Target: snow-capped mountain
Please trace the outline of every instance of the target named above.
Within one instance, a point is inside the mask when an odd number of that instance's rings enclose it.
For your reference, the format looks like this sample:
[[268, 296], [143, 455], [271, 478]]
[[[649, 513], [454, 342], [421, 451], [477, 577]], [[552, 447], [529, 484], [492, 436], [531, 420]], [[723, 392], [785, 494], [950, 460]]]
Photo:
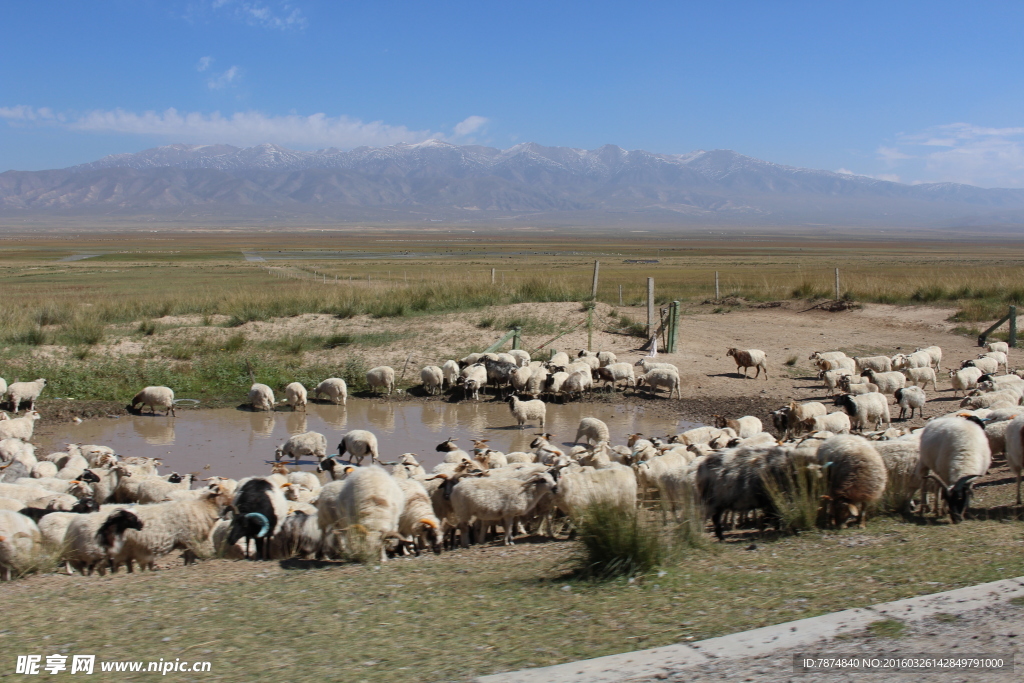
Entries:
[[400, 218], [441, 211], [447, 218], [471, 217], [475, 220], [527, 214], [554, 216], [561, 222], [594, 223], [611, 216], [671, 224], [714, 223], [740, 225], [748, 224], [915, 225], [1024, 224], [1024, 190], [984, 189], [948, 183], [911, 186], [859, 176], [779, 165], [726, 150], [696, 151], [680, 155], [624, 150], [612, 144], [590, 150], [522, 143], [505, 150], [430, 140], [387, 147], [299, 151], [268, 144], [243, 149], [228, 145], [167, 145], [132, 154], [114, 155], [64, 170], [0, 173], [0, 211], [4, 214], [56, 210], [69, 213], [100, 209], [127, 214], [164, 213], [198, 207], [226, 216], [236, 209], [250, 216], [261, 206], [279, 217], [313, 213], [325, 219], [356, 220], [376, 211]]

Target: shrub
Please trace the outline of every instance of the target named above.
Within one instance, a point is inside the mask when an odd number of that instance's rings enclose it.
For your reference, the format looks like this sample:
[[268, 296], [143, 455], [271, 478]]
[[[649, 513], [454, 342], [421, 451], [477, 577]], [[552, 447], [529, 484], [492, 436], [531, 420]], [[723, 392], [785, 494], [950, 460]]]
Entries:
[[777, 473], [766, 472], [762, 475], [764, 488], [771, 502], [780, 524], [780, 530], [791, 533], [826, 525], [822, 507], [822, 498], [828, 494], [827, 468], [823, 477], [821, 468], [795, 463], [790, 463]]
[[245, 345], [246, 339], [244, 334], [239, 333], [230, 337], [224, 344], [223, 349], [229, 352], [236, 352], [242, 349]]
[[603, 579], [647, 573], [666, 559], [667, 551], [658, 524], [640, 510], [627, 510], [607, 505], [595, 505], [588, 508], [579, 521], [579, 552], [574, 559], [575, 573], [581, 577]]

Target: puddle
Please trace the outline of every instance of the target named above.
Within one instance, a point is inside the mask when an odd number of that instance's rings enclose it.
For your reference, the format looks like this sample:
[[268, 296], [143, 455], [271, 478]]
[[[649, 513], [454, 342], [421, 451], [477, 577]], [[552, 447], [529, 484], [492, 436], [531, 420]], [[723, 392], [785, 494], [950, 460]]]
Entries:
[[[236, 478], [267, 473], [275, 448], [293, 434], [314, 430], [327, 436], [328, 452], [335, 452], [342, 435], [350, 429], [368, 429], [378, 436], [381, 460], [392, 461], [405, 452], [414, 452], [427, 470], [444, 458], [434, 447], [454, 435], [462, 448], [470, 450], [473, 438], [488, 438], [490, 447], [504, 452], [527, 451], [534, 434], [542, 430], [535, 425], [519, 430], [506, 403], [385, 402], [350, 398], [347, 407], [310, 403], [306, 412], [285, 409], [272, 413], [227, 409], [193, 410], [179, 407], [177, 417], [143, 415], [90, 420], [79, 424], [62, 425], [54, 434], [40, 438], [42, 453], [61, 450], [66, 442], [108, 445], [119, 454], [163, 458], [165, 471], [191, 472], [198, 471]], [[646, 417], [643, 407], [602, 404], [573, 403], [564, 405], [548, 404], [546, 431], [554, 433], [558, 442], [570, 445], [581, 417], [594, 416], [608, 423], [614, 443], [624, 443], [627, 435], [636, 432], [652, 435], [667, 435], [694, 425], [685, 421]], [[301, 469], [313, 469], [316, 463], [302, 460]]]
[[69, 262], [83, 260], [103, 255], [101, 254], [75, 254], [58, 259], [59, 262]]

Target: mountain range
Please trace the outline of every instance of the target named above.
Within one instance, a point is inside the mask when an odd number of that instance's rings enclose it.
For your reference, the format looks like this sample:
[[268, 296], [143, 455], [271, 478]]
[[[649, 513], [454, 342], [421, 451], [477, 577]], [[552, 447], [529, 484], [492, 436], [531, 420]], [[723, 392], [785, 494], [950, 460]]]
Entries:
[[184, 223], [243, 221], [247, 224], [301, 222], [328, 223], [437, 221], [534, 225], [767, 226], [846, 226], [946, 228], [989, 226], [1006, 232], [1024, 224], [1024, 190], [983, 188], [951, 183], [909, 185], [860, 176], [779, 165], [723, 149], [676, 155], [624, 150], [611, 144], [591, 151], [526, 143], [503, 149], [430, 140], [421, 143], [349, 150], [296, 151], [270, 144], [241, 148], [228, 145], [167, 145], [132, 154], [111, 155], [93, 162], [58, 170], [0, 172], [0, 218], [120, 216]]

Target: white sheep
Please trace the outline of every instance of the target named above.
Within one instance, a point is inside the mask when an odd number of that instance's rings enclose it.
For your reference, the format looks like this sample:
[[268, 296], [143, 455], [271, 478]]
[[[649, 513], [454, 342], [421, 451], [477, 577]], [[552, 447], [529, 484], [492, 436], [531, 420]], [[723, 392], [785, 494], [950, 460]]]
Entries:
[[913, 419], [915, 409], [918, 410], [919, 416], [923, 418], [923, 409], [926, 403], [926, 395], [923, 389], [917, 386], [912, 386], [896, 390], [894, 397], [897, 403], [900, 407], [899, 419], [904, 419], [905, 414], [908, 409], [910, 410], [910, 418]]
[[343, 539], [349, 552], [357, 554], [364, 548], [367, 559], [377, 557], [383, 562], [387, 559], [385, 543], [390, 539], [400, 539], [399, 524], [405, 503], [405, 495], [395, 479], [380, 467], [373, 465], [354, 469], [344, 480], [329, 483], [322, 488], [316, 503], [319, 523], [326, 545], [329, 537]]
[[154, 569], [154, 560], [176, 549], [186, 550], [186, 564], [190, 562], [195, 552], [209, 536], [220, 515], [222, 507], [232, 503], [232, 497], [218, 484], [214, 483], [194, 499], [169, 501], [150, 505], [139, 505], [130, 509], [144, 525], [141, 530], [130, 529], [125, 532], [123, 546], [112, 558], [114, 568], [124, 563], [131, 572], [133, 561], [138, 563], [141, 569]]
[[963, 399], [959, 407], [971, 409], [1004, 407], [1008, 407], [1020, 405], [1022, 401], [1020, 394], [1011, 389], [1007, 389], [984, 393], [975, 393]]
[[768, 379], [766, 360], [766, 354], [764, 351], [757, 349], [740, 350], [735, 348], [730, 348], [727, 352], [727, 356], [733, 357], [737, 366], [737, 370], [742, 369], [745, 378], [748, 376], [747, 371], [749, 367], [755, 367], [757, 371], [755, 375], [755, 380], [760, 374], [763, 368], [766, 380]]
[[552, 499], [553, 505], [574, 520], [579, 520], [590, 507], [601, 505], [627, 512], [635, 511], [638, 487], [636, 475], [631, 468], [616, 465], [608, 468], [591, 470], [566, 468], [560, 471], [557, 483], [557, 488]]
[[906, 368], [902, 370], [906, 377], [908, 382], [925, 389], [930, 382], [933, 389], [937, 391], [937, 378], [935, 369], [930, 367], [922, 368]]
[[527, 421], [537, 421], [540, 427], [544, 428], [546, 413], [546, 404], [540, 400], [521, 401], [514, 393], [508, 400], [511, 413], [516, 418], [519, 428], [523, 429]]
[[503, 545], [513, 545], [514, 520], [527, 515], [545, 498], [558, 488], [550, 473], [538, 472], [530, 475], [525, 481], [517, 478], [495, 480], [488, 477], [464, 478], [451, 490], [450, 501], [454, 516], [458, 521], [463, 547], [468, 547], [468, 526], [474, 518], [481, 526], [489, 522], [501, 522], [504, 532]]
[[961, 368], [973, 367], [978, 369], [985, 374], [994, 374], [1000, 371], [1000, 363], [997, 359], [988, 357], [981, 357], [976, 359], [962, 361]]
[[673, 391], [681, 400], [680, 376], [676, 373], [668, 370], [660, 369], [653, 369], [636, 379], [636, 387], [638, 391], [641, 386], [647, 386], [652, 397], [656, 395], [659, 388], [664, 388], [668, 390], [668, 398], [672, 397]]
[[33, 435], [35, 421], [40, 419], [39, 413], [30, 409], [25, 415], [19, 418], [0, 420], [0, 440], [15, 438], [25, 441], [29, 441]]
[[564, 352], [554, 352], [548, 362], [547, 365], [550, 370], [553, 367], [563, 367], [568, 365], [570, 361], [568, 354]]
[[583, 417], [579, 424], [573, 444], [579, 443], [585, 439], [587, 443], [596, 444], [603, 442], [608, 443], [610, 439], [609, 429], [606, 423], [597, 418], [591, 417]]
[[8, 387], [6, 380], [4, 378], [0, 378], [0, 397], [7, 393]]
[[628, 363], [614, 363], [595, 369], [592, 375], [594, 380], [603, 380], [606, 386], [610, 381], [614, 390], [619, 381], [624, 381], [626, 387], [635, 387], [636, 379], [635, 381], [634, 366]]
[[563, 383], [561, 387], [561, 391], [562, 395], [571, 399], [577, 395], [582, 399], [584, 392], [591, 392], [593, 385], [592, 370], [588, 369], [578, 369], [570, 371], [569, 375]]
[[479, 400], [479, 390], [487, 385], [488, 380], [486, 367], [481, 364], [472, 364], [462, 369], [457, 382], [463, 389], [465, 399], [471, 397], [475, 400]]
[[259, 383], [254, 383], [251, 387], [248, 394], [248, 401], [254, 410], [259, 411], [272, 411], [276, 402], [274, 396], [273, 391], [269, 386]]
[[457, 361], [451, 360], [447, 360], [441, 365], [444, 381], [444, 386], [449, 389], [455, 386], [455, 384], [459, 376], [460, 369]]
[[42, 461], [33, 466], [31, 473], [31, 478], [56, 478], [59, 469], [55, 463], [48, 461]]
[[327, 442], [325, 435], [311, 431], [292, 436], [275, 450], [275, 461], [279, 462], [284, 457], [292, 457], [296, 464], [303, 456], [310, 456], [321, 462], [326, 456]]
[[829, 495], [832, 512], [831, 517], [835, 525], [841, 527], [851, 513], [857, 520], [858, 526], [863, 527], [867, 506], [879, 500], [884, 492], [887, 484], [887, 470], [882, 458], [869, 441], [859, 436], [843, 435], [828, 438], [818, 447], [817, 456], [820, 466], [829, 468]]
[[918, 348], [915, 350], [915, 354], [924, 353], [930, 357], [931, 361], [931, 365], [937, 372], [941, 371], [942, 349], [938, 346], [933, 345], [925, 348]]
[[172, 493], [189, 491], [194, 480], [194, 475], [188, 474], [183, 476], [178, 476], [171, 480], [166, 480], [156, 477], [146, 478], [141, 481], [137, 490], [137, 502], [142, 505], [147, 504], [158, 503], [172, 499]]
[[888, 425], [891, 421], [888, 402], [884, 395], [880, 393], [869, 393], [857, 396], [844, 394], [836, 398], [834, 404], [844, 409], [851, 419], [852, 427], [861, 431], [870, 424], [874, 430], [883, 422]]
[[395, 384], [395, 373], [394, 369], [388, 366], [377, 366], [366, 372], [366, 381], [372, 392], [376, 393], [380, 390], [386, 389], [388, 395], [391, 395]]
[[427, 547], [436, 554], [440, 554], [441, 550], [442, 533], [441, 522], [436, 515], [429, 494], [422, 483], [409, 476], [410, 472], [402, 466], [398, 466], [393, 477], [403, 492], [405, 501], [398, 525], [398, 532], [402, 539], [403, 544], [411, 545], [418, 556], [421, 548]]
[[841, 371], [853, 374], [856, 370], [856, 363], [852, 358], [844, 357], [842, 358], [820, 359], [816, 362], [816, 366], [822, 371]]
[[891, 359], [886, 356], [858, 357], [854, 356], [853, 359], [855, 363], [855, 369], [858, 374], [867, 369], [871, 369], [877, 372], [888, 372], [892, 370], [892, 366]]
[[103, 505], [98, 512], [78, 515], [69, 522], [64, 538], [67, 559], [71, 566], [84, 575], [90, 575], [96, 569], [101, 576], [105, 575], [107, 567], [111, 565], [112, 556], [120, 551], [123, 546], [124, 535], [129, 528], [140, 529], [144, 526], [134, 513], [122, 505]]
[[869, 382], [876, 385], [879, 393], [893, 395], [896, 390], [903, 388], [906, 384], [907, 378], [902, 372], [896, 371], [879, 373], [869, 369], [863, 372], [862, 376], [868, 378]]
[[442, 369], [432, 364], [421, 369], [420, 375], [422, 384], [424, 389], [428, 395], [440, 394], [443, 390], [444, 378], [444, 374]]
[[973, 367], [967, 367], [959, 370], [950, 369], [948, 372], [954, 392], [954, 397], [961, 391], [965, 393], [976, 388], [977, 383], [980, 377], [984, 374], [979, 368]]
[[42, 545], [42, 538], [37, 525], [33, 520], [16, 512], [0, 509], [0, 580], [9, 581], [17, 574], [22, 573], [37, 561]]
[[[914, 475], [922, 479], [921, 494], [921, 505], [927, 505], [926, 478], [930, 473], [939, 481], [942, 497], [948, 505], [953, 524], [961, 521], [970, 501], [974, 480], [984, 475], [989, 469], [991, 462], [991, 450], [981, 421], [972, 416], [967, 418], [955, 417], [945, 417], [932, 420], [925, 427], [920, 436], [920, 457]], [[936, 515], [941, 505], [936, 504]]]
[[1005, 432], [1005, 449], [1007, 464], [1016, 477], [1016, 503], [1019, 507], [1022, 503], [1021, 487], [1022, 483], [1022, 473], [1024, 473], [1024, 416], [1019, 416], [1012, 419], [1006, 427]]
[[30, 382], [14, 382], [8, 386], [6, 396], [11, 405], [13, 412], [17, 415], [21, 403], [25, 402], [29, 402], [29, 410], [34, 410], [35, 402], [38, 398], [45, 387], [47, 383], [46, 379], [40, 378]]
[[368, 454], [371, 458], [371, 463], [380, 463], [377, 438], [372, 432], [365, 430], [351, 430], [344, 435], [338, 447], [338, 456], [344, 455], [346, 451], [357, 464], [361, 464], [363, 460]]
[[736, 434], [737, 438], [745, 439], [756, 435], [762, 432], [762, 425], [761, 420], [753, 416], [744, 416], [737, 419], [729, 419], [715, 414], [715, 426], [720, 429], [729, 428], [733, 430]]
[[848, 381], [851, 377], [847, 371], [841, 370], [820, 370], [818, 376], [818, 378], [823, 380], [826, 388], [826, 397], [830, 396], [834, 396], [837, 388], [842, 388], [842, 383], [844, 379]]
[[526, 351], [522, 349], [513, 349], [508, 352], [508, 355], [512, 357], [517, 365], [521, 367], [529, 366], [531, 361], [530, 354]]
[[634, 363], [634, 367], [641, 367], [644, 373], [648, 372], [655, 369], [661, 369], [673, 371], [677, 374], [679, 374], [679, 368], [673, 364], [661, 362], [653, 362], [647, 357], [643, 357]]
[[522, 394], [527, 392], [529, 381], [534, 371], [533, 367], [528, 365], [517, 368], [510, 376], [510, 382], [514, 392]]
[[830, 432], [834, 434], [848, 434], [851, 430], [851, 422], [849, 416], [843, 412], [835, 412], [824, 415], [817, 415], [806, 418], [802, 423], [804, 431], [811, 432]]
[[158, 407], [165, 409], [165, 415], [176, 415], [174, 407], [174, 391], [165, 386], [147, 386], [133, 397], [129, 408], [134, 410], [136, 406], [141, 404], [140, 411], [142, 406], [149, 406], [153, 415]]
[[1009, 346], [1007, 342], [998, 341], [994, 342], [988, 342], [983, 345], [989, 352], [1001, 352], [1008, 355], [1009, 353]]
[[314, 398], [318, 399], [321, 393], [325, 394], [332, 403], [344, 405], [347, 403], [347, 386], [344, 379], [335, 377], [326, 379], [321, 382], [314, 388], [313, 393]]
[[306, 411], [307, 399], [307, 391], [303, 384], [296, 382], [292, 382], [285, 386], [284, 390], [286, 402], [295, 410], [301, 409]]

